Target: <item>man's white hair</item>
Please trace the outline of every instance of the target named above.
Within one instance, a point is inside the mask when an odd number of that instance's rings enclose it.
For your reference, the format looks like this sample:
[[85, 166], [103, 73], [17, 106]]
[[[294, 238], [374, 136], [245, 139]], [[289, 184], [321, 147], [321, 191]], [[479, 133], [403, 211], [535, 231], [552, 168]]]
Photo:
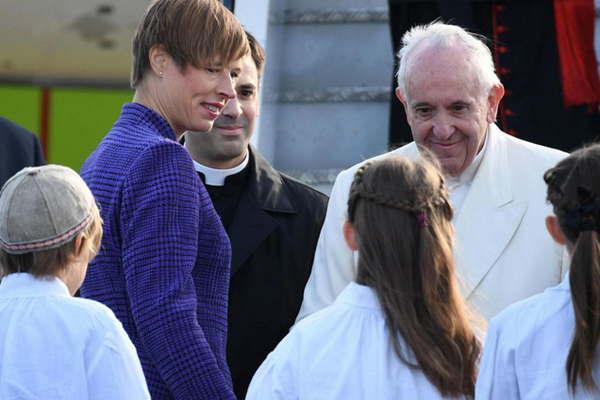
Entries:
[[467, 61], [471, 63], [474, 68], [476, 74], [473, 78], [483, 92], [487, 94], [493, 86], [500, 84], [500, 80], [496, 74], [491, 51], [483, 41], [476, 35], [468, 32], [459, 26], [447, 24], [437, 21], [428, 24], [415, 26], [404, 34], [402, 40], [402, 46], [397, 55], [399, 59], [399, 68], [397, 74], [398, 85], [404, 97], [408, 98], [408, 81], [407, 77], [408, 67], [411, 62], [411, 56], [417, 48], [436, 47], [443, 49], [449, 49], [464, 50]]

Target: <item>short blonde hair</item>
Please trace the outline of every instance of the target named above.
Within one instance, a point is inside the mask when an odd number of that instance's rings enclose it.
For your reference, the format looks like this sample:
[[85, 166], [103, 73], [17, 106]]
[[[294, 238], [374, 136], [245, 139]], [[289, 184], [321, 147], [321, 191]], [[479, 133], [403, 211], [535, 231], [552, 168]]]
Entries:
[[[91, 212], [91, 220], [87, 227], [85, 228], [70, 241], [57, 248], [21, 254], [10, 254], [0, 249], [0, 275], [5, 276], [9, 274], [21, 272], [29, 273], [37, 277], [45, 277], [56, 276], [67, 268], [73, 257], [85, 252], [94, 255], [99, 251], [103, 231], [102, 226], [102, 220], [97, 206], [93, 204]], [[75, 242], [80, 235], [82, 239], [80, 250], [76, 254]]]
[[131, 85], [134, 89], [143, 79], [146, 72], [150, 67], [149, 58], [150, 49], [156, 45], [162, 45], [182, 70], [189, 64], [197, 68], [217, 58], [225, 65], [246, 55], [249, 50], [248, 42], [244, 30], [233, 14], [217, 0], [155, 0], [148, 7], [142, 20], [138, 26], [133, 41], [133, 63], [131, 79]]

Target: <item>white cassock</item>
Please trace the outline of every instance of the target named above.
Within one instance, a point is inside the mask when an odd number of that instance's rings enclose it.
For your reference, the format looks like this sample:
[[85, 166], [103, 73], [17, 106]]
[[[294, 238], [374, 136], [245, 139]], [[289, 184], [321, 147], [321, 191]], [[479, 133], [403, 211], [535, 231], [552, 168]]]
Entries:
[[[434, 400], [444, 398], [419, 370], [411, 369], [396, 356], [386, 327], [384, 314], [372, 289], [352, 282], [343, 291], [332, 305], [300, 321], [269, 355], [254, 376], [247, 394], [246, 400], [315, 400], [319, 399], [336, 400], [394, 400], [401, 399], [420, 400]], [[405, 350], [406, 343], [400, 342]]]
[[[560, 285], [548, 289], [542, 293], [510, 306], [491, 321], [488, 330], [476, 388], [476, 399], [491, 400], [525, 400], [600, 399], [600, 392], [592, 393], [585, 390], [579, 385], [575, 393], [571, 393], [567, 384], [566, 362], [574, 331], [574, 314], [567, 276]], [[593, 375], [596, 381], [600, 384], [600, 365], [597, 354]]]
[[[489, 319], [510, 304], [541, 292], [546, 288], [558, 284], [563, 276], [563, 248], [554, 243], [545, 229], [545, 217], [552, 212], [546, 200], [546, 186], [543, 180], [544, 172], [566, 156], [564, 152], [520, 140], [502, 132], [496, 125], [490, 124], [480, 164], [460, 198], [461, 206], [453, 221], [456, 235], [455, 255], [459, 280], [462, 284], [463, 294], [475, 311]], [[361, 163], [339, 173], [336, 179], [328, 205], [327, 213], [318, 242], [311, 274], [305, 289], [303, 303], [297, 321], [331, 303], [346, 285], [355, 279], [356, 267], [353, 254], [344, 241], [342, 228], [346, 215], [348, 196], [353, 177]], [[393, 154], [415, 159], [420, 156], [414, 142], [374, 159]]]

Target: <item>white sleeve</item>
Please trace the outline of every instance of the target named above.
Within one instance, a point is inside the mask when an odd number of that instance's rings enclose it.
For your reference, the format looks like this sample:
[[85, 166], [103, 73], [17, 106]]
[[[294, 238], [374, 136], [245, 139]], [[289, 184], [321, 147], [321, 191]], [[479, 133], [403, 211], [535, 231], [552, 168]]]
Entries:
[[489, 326], [479, 370], [475, 392], [475, 399], [496, 400], [516, 400], [520, 399], [518, 389], [518, 385], [515, 367], [515, 356], [514, 351], [501, 336], [499, 331], [501, 327], [497, 326], [497, 322], [493, 320]]
[[296, 375], [299, 366], [295, 364], [298, 358], [298, 352], [296, 347], [292, 345], [293, 337], [291, 332], [280, 343], [268, 356], [253, 376], [246, 395], [246, 400], [299, 400], [300, 396], [297, 383], [298, 379]]
[[141, 400], [150, 400], [150, 396], [139, 359], [135, 348], [119, 321], [114, 317], [113, 321], [105, 326], [103, 331], [99, 332], [98, 338], [90, 343], [91, 349], [87, 352], [86, 363], [89, 395], [88, 399]]
[[333, 186], [324, 223], [321, 230], [315, 253], [311, 274], [304, 291], [303, 301], [296, 322], [309, 315], [331, 304], [337, 296], [349, 283], [355, 279], [356, 271], [356, 263], [352, 252], [345, 242], [342, 228], [347, 216], [347, 204], [350, 188], [356, 168], [351, 168], [340, 173], [337, 177]]

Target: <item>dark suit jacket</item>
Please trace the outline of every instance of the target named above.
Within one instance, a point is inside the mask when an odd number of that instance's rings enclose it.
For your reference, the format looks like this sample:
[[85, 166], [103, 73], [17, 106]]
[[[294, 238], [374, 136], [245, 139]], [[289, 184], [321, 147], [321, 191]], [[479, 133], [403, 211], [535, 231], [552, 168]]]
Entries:
[[45, 161], [39, 141], [35, 135], [24, 128], [0, 116], [0, 187], [12, 176], [23, 168], [29, 166], [35, 166], [44, 165]]
[[327, 196], [288, 176], [277, 171], [251, 148], [248, 181], [228, 231], [232, 247], [232, 273], [229, 296], [229, 326], [227, 355], [236, 394], [242, 400], [253, 375], [268, 354], [287, 333], [293, 323], [301, 305], [304, 288], [310, 274], [314, 253], [326, 210]]

